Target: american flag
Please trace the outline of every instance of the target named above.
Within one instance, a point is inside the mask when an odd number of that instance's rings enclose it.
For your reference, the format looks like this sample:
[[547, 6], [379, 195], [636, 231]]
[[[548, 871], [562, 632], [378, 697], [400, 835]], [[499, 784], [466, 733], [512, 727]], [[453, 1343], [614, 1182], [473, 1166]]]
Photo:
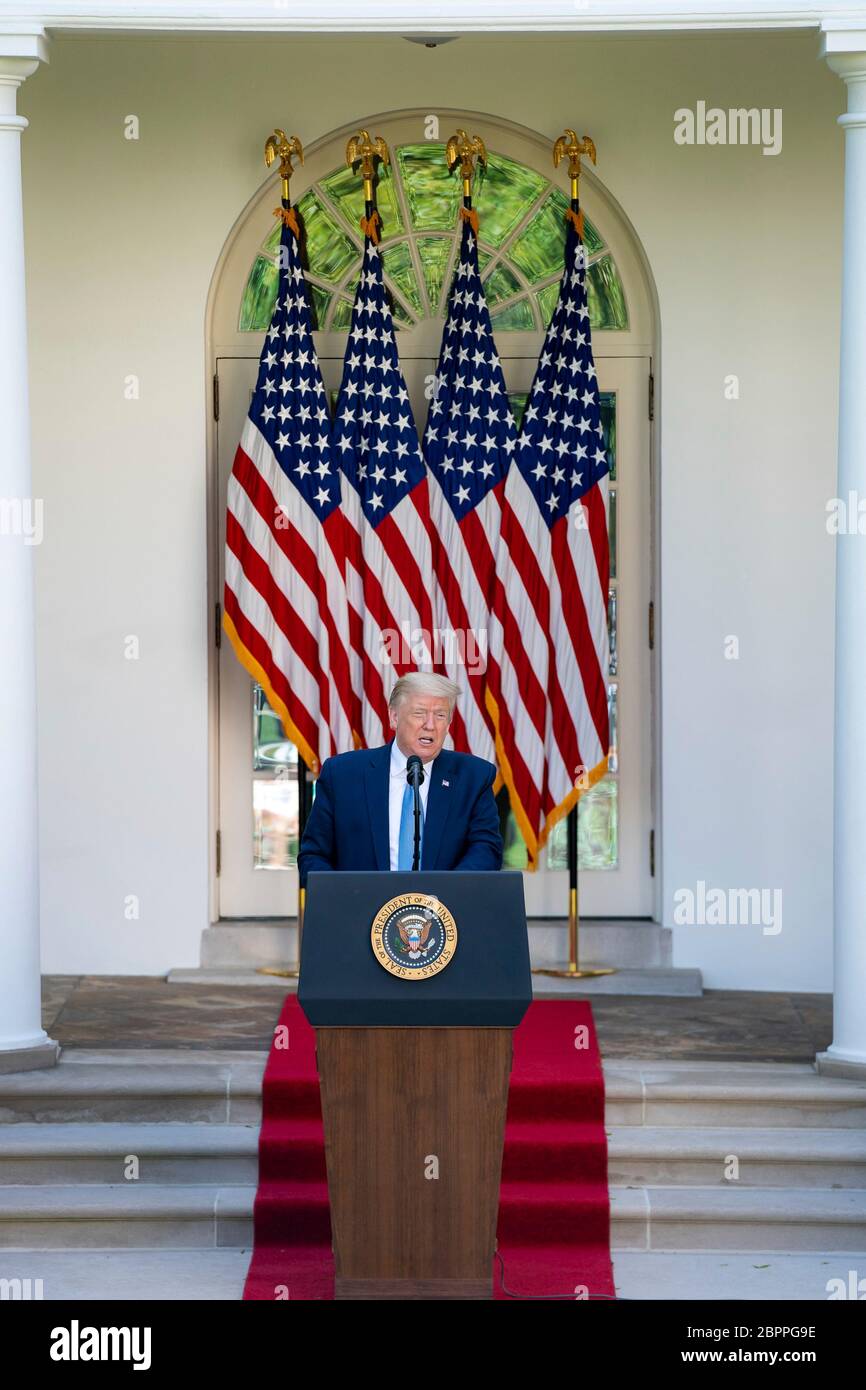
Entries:
[[607, 521], [608, 462], [600, 417], [596, 371], [593, 361], [585, 279], [585, 252], [571, 215], [568, 224], [565, 264], [558, 303], [547, 333], [524, 416], [516, 456], [505, 485], [491, 641], [492, 654], [490, 690], [497, 726], [509, 760], [506, 780], [533, 867], [552, 827], [607, 770], [609, 731], [606, 677], [609, 658], [607, 615], [609, 556]]
[[429, 471], [430, 509], [434, 532], [437, 626], [448, 635], [442, 645], [447, 674], [461, 686], [465, 740], [456, 747], [496, 762], [493, 726], [484, 696], [491, 606], [495, 580], [495, 549], [501, 521], [502, 491], [517, 437], [479, 273], [477, 246], [477, 217], [464, 208], [460, 255], [454, 278], [423, 444]]
[[395, 678], [409, 670], [436, 670], [432, 591], [432, 554], [427, 477], [406, 386], [400, 369], [391, 312], [386, 295], [378, 246], [366, 235], [362, 271], [356, 293], [333, 432], [333, 449], [343, 474], [343, 509], [347, 524], [347, 591], [350, 608], [352, 680], [361, 708], [360, 736], [368, 747], [377, 746], [391, 737], [386, 703]]
[[330, 424], [324, 388], [313, 343], [294, 212], [283, 202], [277, 299], [260, 360], [257, 382], [228, 485], [223, 626], [241, 663], [263, 687], [269, 701], [314, 776], [327, 756], [353, 748], [354, 707], [349, 658], [349, 615], [345, 585], [346, 528], [341, 509], [341, 478], [330, 446]]

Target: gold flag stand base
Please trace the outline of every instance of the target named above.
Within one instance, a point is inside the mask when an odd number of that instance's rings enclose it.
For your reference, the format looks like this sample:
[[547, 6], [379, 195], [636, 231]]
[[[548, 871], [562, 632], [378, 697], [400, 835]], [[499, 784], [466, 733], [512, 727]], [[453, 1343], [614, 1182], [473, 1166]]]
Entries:
[[576, 887], [569, 889], [569, 960], [565, 965], [550, 967], [537, 967], [532, 969], [532, 974], [558, 978], [573, 979], [590, 978], [617, 973], [616, 967], [595, 967], [581, 968], [578, 963], [578, 908]]
[[580, 968], [576, 962], [569, 962], [565, 967], [533, 968], [532, 973], [536, 975], [543, 975], [561, 978], [585, 978], [612, 974], [617, 972], [616, 967]]

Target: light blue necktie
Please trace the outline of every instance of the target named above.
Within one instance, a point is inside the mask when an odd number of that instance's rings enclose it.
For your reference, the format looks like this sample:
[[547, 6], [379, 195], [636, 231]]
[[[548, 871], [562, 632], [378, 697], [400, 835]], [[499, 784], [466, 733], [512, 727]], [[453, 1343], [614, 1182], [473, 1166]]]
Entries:
[[[414, 851], [414, 791], [408, 781], [403, 794], [398, 842], [398, 870], [412, 870]], [[419, 793], [419, 868], [421, 850], [423, 845], [424, 805]]]

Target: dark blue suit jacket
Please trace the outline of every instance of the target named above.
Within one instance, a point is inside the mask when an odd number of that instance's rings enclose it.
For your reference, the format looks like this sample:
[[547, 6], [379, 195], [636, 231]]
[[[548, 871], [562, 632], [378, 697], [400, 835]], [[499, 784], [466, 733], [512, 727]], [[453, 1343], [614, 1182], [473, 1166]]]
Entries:
[[[323, 761], [313, 805], [303, 837], [298, 862], [302, 888], [310, 870], [389, 870], [389, 787], [392, 740], [382, 747], [339, 754]], [[420, 869], [500, 870], [503, 851], [498, 809], [491, 789], [496, 775], [495, 765], [485, 759], [443, 748], [435, 759], [424, 822]]]

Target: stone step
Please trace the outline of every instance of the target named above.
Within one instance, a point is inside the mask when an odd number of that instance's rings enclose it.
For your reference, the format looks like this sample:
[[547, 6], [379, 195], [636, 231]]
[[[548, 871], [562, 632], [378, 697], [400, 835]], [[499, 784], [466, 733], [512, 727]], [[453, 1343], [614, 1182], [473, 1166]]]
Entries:
[[824, 1128], [866, 1128], [866, 1083], [818, 1074], [812, 1066], [794, 1064], [724, 1063], [632, 1063], [616, 1060], [604, 1064], [605, 1116], [608, 1126], [738, 1127]]
[[[259, 1166], [259, 1125], [95, 1123], [69, 1123], [61, 1124], [22, 1124], [0, 1127], [0, 1186], [98, 1184], [214, 1186], [257, 1185]], [[137, 1159], [137, 1177], [126, 1180], [130, 1157]]]
[[[34, 1185], [122, 1183], [132, 1157], [138, 1162], [136, 1185], [255, 1185], [259, 1172], [259, 1125], [67, 1123], [63, 1124], [22, 1124], [0, 1127], [0, 1185]], [[855, 1130], [725, 1128], [698, 1130], [671, 1127], [627, 1126], [608, 1129], [608, 1180], [611, 1185], [753, 1187], [866, 1188], [866, 1133]], [[505, 1178], [562, 1181], [580, 1161], [581, 1140], [568, 1125], [559, 1140], [554, 1126], [545, 1126], [545, 1144], [540, 1147], [533, 1123], [514, 1124], [505, 1163]], [[285, 1175], [302, 1179], [324, 1176], [317, 1121], [291, 1121], [293, 1169]], [[724, 1177], [729, 1154], [739, 1159], [739, 1178]], [[274, 1161], [284, 1163], [283, 1149]]]
[[[255, 1185], [185, 1186], [113, 1184], [91, 1185], [15, 1185], [0, 1189], [0, 1246], [3, 1250], [145, 1248], [182, 1249], [252, 1247]], [[612, 1187], [611, 1192], [611, 1241], [615, 1250], [688, 1250], [857, 1252], [866, 1248], [866, 1189], [826, 1190]], [[536, 1215], [563, 1239], [585, 1219], [581, 1203], [565, 1204], [554, 1183], [542, 1188], [509, 1184], [503, 1195], [508, 1221], [527, 1200], [536, 1208]], [[327, 1204], [320, 1183], [292, 1184], [294, 1199], [305, 1208], [320, 1207], [319, 1224], [326, 1219]]]
[[[131, 1121], [157, 1123], [170, 1122], [208, 1124], [260, 1124], [262, 1078], [266, 1060], [265, 1053], [251, 1054], [251, 1060], [214, 1061], [213, 1054], [202, 1054], [195, 1060], [151, 1059], [146, 1051], [139, 1060], [112, 1060], [108, 1057], [85, 1061], [71, 1060], [66, 1052], [54, 1069], [0, 1075], [0, 1124]], [[316, 1082], [311, 1088], [311, 1100], [318, 1089]]]
[[[720, 1127], [702, 1129], [628, 1125], [607, 1128], [607, 1180], [610, 1186], [674, 1186], [852, 1188], [866, 1188], [866, 1132], [855, 1129]], [[565, 1180], [580, 1161], [581, 1138], [570, 1125], [545, 1125], [545, 1148], [540, 1147], [531, 1122], [511, 1125], [505, 1175], [555, 1181]], [[738, 1170], [726, 1161], [732, 1156], [738, 1160]], [[726, 1169], [738, 1173], [736, 1178], [725, 1176]]]
[[866, 1247], [866, 1189], [825, 1190], [778, 1188], [652, 1187], [611, 1187], [611, 1230], [613, 1247], [620, 1250], [726, 1250], [743, 1253], [751, 1250], [806, 1251], [855, 1251]]
[[[866, 1252], [817, 1251], [813, 1252], [758, 1251], [741, 1254], [725, 1251], [621, 1251], [614, 1251], [613, 1267], [616, 1291], [621, 1298], [647, 1300], [824, 1301], [830, 1296], [856, 1298], [858, 1278], [866, 1268]], [[212, 1250], [112, 1249], [104, 1250], [82, 1249], [4, 1252], [0, 1262], [3, 1277], [20, 1281], [31, 1297], [45, 1300], [172, 1301], [241, 1301], [250, 1259], [248, 1248]], [[506, 1266], [506, 1284], [514, 1283]]]
[[[267, 1058], [265, 1052], [211, 1052], [70, 1049], [51, 1069], [0, 1075], [0, 1124], [91, 1122], [119, 1122], [222, 1124], [260, 1124], [262, 1078]], [[604, 1063], [607, 1126], [724, 1127], [866, 1129], [866, 1083], [817, 1074], [809, 1064], [665, 1062], [651, 1063], [615, 1059]], [[312, 1080], [302, 1103], [305, 1113], [314, 1114], [318, 1103], [318, 1085]], [[532, 1098], [524, 1093], [521, 1104], [531, 1106]]]

